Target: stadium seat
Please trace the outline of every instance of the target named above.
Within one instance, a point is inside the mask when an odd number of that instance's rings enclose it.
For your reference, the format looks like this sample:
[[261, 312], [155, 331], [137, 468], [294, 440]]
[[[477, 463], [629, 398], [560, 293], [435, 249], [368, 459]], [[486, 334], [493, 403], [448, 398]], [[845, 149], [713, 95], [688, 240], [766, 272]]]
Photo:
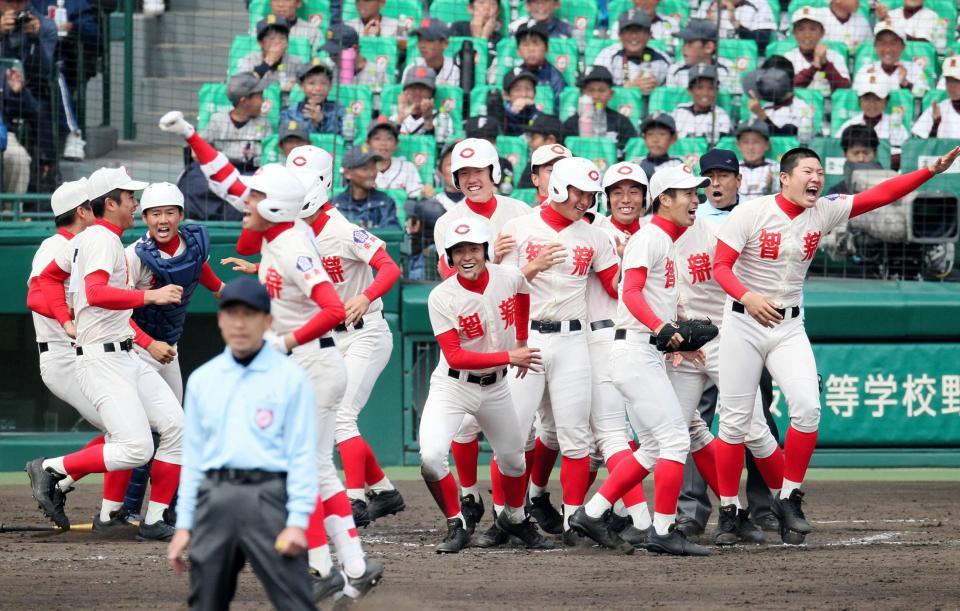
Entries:
[[[420, 0], [387, 0], [381, 14], [385, 16], [398, 19], [401, 32], [408, 32], [415, 28], [420, 23], [424, 3]], [[343, 9], [342, 18], [344, 22], [357, 19], [358, 15], [356, 8], [356, 2], [352, 0], [346, 0], [342, 3]]]
[[598, 3], [594, 0], [563, 0], [557, 13], [558, 18], [568, 22], [578, 32], [577, 37], [582, 40], [593, 36], [593, 33], [597, 25], [598, 9]]
[[436, 162], [437, 145], [433, 136], [427, 135], [412, 135], [404, 134], [399, 136], [399, 144], [396, 154], [410, 161], [417, 169], [424, 185], [433, 185]]
[[382, 191], [392, 198], [395, 203], [397, 216], [402, 229], [405, 225], [407, 216], [406, 213], [405, 204], [408, 198], [405, 190], [401, 189], [384, 189]]
[[[672, 145], [669, 150], [670, 155], [682, 158], [686, 164], [691, 165], [696, 164], [700, 156], [710, 149], [704, 137], [690, 137], [679, 140]], [[648, 149], [642, 137], [628, 139], [624, 154], [624, 160], [639, 163], [648, 153]]]
[[517, 199], [533, 207], [537, 202], [537, 189], [529, 188], [524, 189], [515, 189], [510, 193], [510, 197]]
[[617, 163], [617, 153], [615, 140], [602, 138], [572, 136], [565, 139], [565, 145], [578, 156], [592, 160], [598, 166], [601, 171], [605, 171], [607, 167]]
[[[949, 24], [957, 24], [958, 10], [956, 0], [924, 0], [924, 8], [929, 9], [936, 13]], [[903, 7], [903, 0], [890, 0], [885, 2], [891, 11]]]
[[[631, 120], [633, 124], [638, 124], [643, 110], [643, 93], [635, 87], [613, 87], [613, 95], [607, 107], [615, 110]], [[575, 87], [566, 87], [561, 95], [560, 106], [558, 113], [560, 120], [564, 121], [577, 112], [577, 106], [581, 91]]]
[[[680, 15], [681, 19], [681, 25], [686, 24], [690, 11], [689, 3], [685, 0], [662, 0], [657, 7], [657, 12], [662, 15]], [[609, 22], [612, 26], [616, 21], [620, 14], [634, 7], [632, 0], [615, 0], [609, 3]]]
[[[943, 139], [937, 138], [931, 139], [909, 138], [902, 147], [900, 173], [913, 171], [924, 167], [952, 148], [960, 145], [960, 139]], [[954, 195], [960, 192], [960, 175], [956, 162], [951, 169], [935, 176], [921, 187], [920, 191], [945, 191]]]
[[[799, 146], [796, 138], [791, 136], [773, 136], [771, 139], [771, 145], [767, 156], [779, 161], [784, 154], [791, 149]], [[716, 148], [730, 150], [740, 156], [739, 150], [736, 144], [736, 138], [733, 136], [724, 136], [716, 143]]]
[[939, 89], [932, 89], [926, 93], [922, 101], [922, 106], [921, 110], [922, 112], [927, 110], [931, 104], [947, 99], [947, 92]]
[[[355, 118], [355, 140], [362, 141], [365, 137], [371, 120], [373, 108], [373, 97], [368, 87], [360, 84], [344, 84], [330, 92], [328, 99], [337, 101], [343, 106], [346, 112], [352, 112]], [[304, 95], [300, 87], [295, 85], [289, 96], [288, 104], [293, 105], [303, 101]]]
[[428, 13], [432, 18], [441, 20], [449, 24], [458, 21], [469, 21], [470, 15], [467, 11], [467, 5], [461, 0], [433, 0], [429, 6]]
[[[217, 112], [233, 110], [233, 106], [227, 95], [227, 86], [223, 83], [203, 83], [198, 93], [198, 114], [196, 128], [198, 132], [202, 132], [208, 124], [211, 115]], [[279, 122], [281, 99], [279, 85], [275, 82], [263, 92], [263, 98], [262, 113], [275, 128]]]
[[[461, 88], [456, 86], [442, 85], [437, 87], [435, 98], [435, 107], [438, 111], [444, 108], [451, 116], [454, 130], [463, 123], [463, 93]], [[381, 97], [381, 113], [389, 117], [396, 115], [398, 97], [402, 91], [402, 84], [388, 85], [383, 91]]]
[[[445, 56], [457, 59], [459, 54], [460, 49], [465, 41], [470, 41], [474, 44], [475, 82], [482, 84], [486, 82], [486, 74], [489, 64], [489, 57], [487, 45], [485, 39], [470, 37], [451, 37], [449, 46], [444, 53]], [[409, 44], [407, 48], [406, 62], [405, 67], [410, 66], [415, 58], [419, 58], [420, 54], [416, 44]]]
[[[550, 41], [547, 57], [548, 61], [562, 73], [568, 85], [576, 85], [578, 73], [579, 58], [578, 42], [574, 39], [555, 38]], [[509, 37], [501, 40], [497, 45], [497, 66], [495, 83], [500, 84], [505, 74], [521, 63], [517, 50], [517, 46], [514, 37]]]
[[[238, 66], [241, 59], [252, 52], [260, 49], [255, 36], [243, 35], [237, 35], [232, 42], [228, 62], [228, 75], [234, 75], [239, 71]], [[310, 62], [312, 51], [310, 41], [304, 38], [293, 37], [289, 39], [288, 53], [298, 58], [305, 64]]]
[[[484, 116], [487, 114], [487, 96], [490, 90], [499, 90], [500, 86], [486, 85], [476, 85], [470, 94], [470, 100], [469, 117]], [[539, 85], [536, 87], [535, 100], [535, 104], [540, 111], [549, 114], [554, 114], [554, 98], [552, 90], [548, 85]]]
[[521, 175], [527, 166], [529, 147], [526, 140], [521, 136], [504, 136], [502, 135], [497, 137], [496, 145], [499, 155], [507, 160], [512, 164], [514, 171], [514, 185], [518, 182]]
[[[651, 92], [650, 96], [648, 112], [652, 113], [656, 111], [661, 111], [670, 113], [680, 104], [690, 102], [692, 99], [687, 89], [671, 87], [658, 87]], [[733, 121], [734, 112], [733, 97], [728, 91], [720, 91], [718, 98], [718, 105], [726, 111]]]
[[[311, 134], [310, 140], [313, 145], [323, 149], [334, 156], [334, 168], [340, 168], [342, 156], [348, 146], [340, 135], [326, 134]], [[278, 144], [278, 135], [274, 134], [262, 140], [261, 164], [272, 163], [282, 163], [284, 159]], [[335, 172], [334, 185], [340, 184], [339, 172]]]
[[[825, 172], [825, 182], [824, 191], [828, 190], [833, 186], [842, 181], [845, 157], [838, 138], [817, 137], [812, 140], [808, 147], [820, 154]], [[889, 169], [891, 156], [889, 141], [881, 140], [876, 159], [885, 167]], [[901, 168], [905, 167], [901, 161]]]
[[758, 50], [756, 42], [752, 40], [726, 39], [719, 40], [718, 56], [728, 60], [734, 65], [736, 82], [740, 82], [743, 74], [756, 69], [758, 62]]
[[[384, 86], [388, 86], [399, 81], [397, 40], [392, 38], [371, 37], [361, 36], [359, 47], [360, 55], [377, 66], [378, 70], [387, 77], [384, 82]], [[373, 92], [377, 92], [376, 87]]]
[[[908, 41], [902, 57], [904, 61], [912, 61], [920, 65], [926, 74], [931, 88], [935, 87], [940, 70], [940, 62], [937, 57], [936, 49], [931, 43], [924, 41]], [[872, 41], [866, 41], [858, 48], [855, 56], [853, 76], [865, 65], [877, 60]]]
[[[836, 89], [831, 96], [832, 107], [831, 118], [831, 132], [834, 137], [840, 137], [840, 129], [852, 116], [861, 113], [857, 93], [852, 89]], [[914, 114], [914, 100], [912, 95], [908, 90], [900, 89], [891, 92], [887, 105], [887, 112], [892, 113], [894, 108], [900, 107], [905, 124], [908, 128], [912, 121]]]
[[[791, 36], [789, 38], [771, 43], [766, 48], [765, 56], [770, 57], [774, 55], [783, 55], [797, 48], [796, 40]], [[849, 67], [849, 50], [843, 41], [827, 40], [823, 40], [822, 43], [832, 50], [840, 54], [844, 59], [845, 64]]]
[[[298, 19], [303, 19], [308, 22], [315, 23], [321, 31], [325, 31], [328, 24], [328, 17], [330, 14], [330, 4], [329, 0], [304, 0], [302, 5], [297, 12]], [[248, 8], [250, 19], [250, 30], [251, 34], [255, 33], [257, 22], [270, 13], [270, 0], [251, 0]]]

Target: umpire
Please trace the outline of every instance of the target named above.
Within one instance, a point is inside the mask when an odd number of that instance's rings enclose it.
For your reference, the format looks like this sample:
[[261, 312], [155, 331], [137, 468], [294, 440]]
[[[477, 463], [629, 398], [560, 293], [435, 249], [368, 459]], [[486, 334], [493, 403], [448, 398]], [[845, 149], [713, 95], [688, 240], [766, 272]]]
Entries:
[[248, 559], [273, 605], [279, 609], [313, 609], [308, 571], [305, 530], [317, 496], [317, 481], [314, 394], [305, 374], [294, 363], [264, 344], [263, 335], [271, 327], [270, 300], [266, 289], [253, 278], [245, 277], [230, 281], [222, 290], [217, 322], [227, 349], [191, 374], [185, 393], [184, 453], [177, 511], [176, 533], [168, 547], [168, 559], [176, 572], [187, 569], [183, 556], [189, 543], [190, 577], [189, 605], [193, 609], [228, 609], [236, 589], [237, 574]]

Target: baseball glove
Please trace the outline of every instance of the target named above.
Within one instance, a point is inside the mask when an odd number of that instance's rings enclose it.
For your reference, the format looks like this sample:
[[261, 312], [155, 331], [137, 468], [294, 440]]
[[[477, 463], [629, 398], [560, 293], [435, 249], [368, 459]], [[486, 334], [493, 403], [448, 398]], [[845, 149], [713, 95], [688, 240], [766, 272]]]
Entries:
[[[709, 319], [693, 319], [667, 323], [656, 336], [657, 347], [660, 351], [667, 352], [681, 351], [688, 352], [697, 350], [717, 336], [719, 332], [718, 327]], [[673, 335], [679, 333], [683, 340], [677, 349], [670, 348], [669, 344]]]

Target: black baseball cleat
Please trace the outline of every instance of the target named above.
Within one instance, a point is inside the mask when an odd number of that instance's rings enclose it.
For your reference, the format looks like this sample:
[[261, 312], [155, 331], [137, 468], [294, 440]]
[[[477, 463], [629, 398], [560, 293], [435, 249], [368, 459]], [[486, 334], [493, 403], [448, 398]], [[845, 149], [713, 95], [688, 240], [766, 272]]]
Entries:
[[367, 504], [363, 499], [351, 498], [350, 500], [353, 517], [355, 524], [358, 528], [365, 527], [370, 524], [371, 519]]
[[601, 546], [622, 551], [629, 554], [633, 553], [634, 547], [626, 542], [611, 528], [610, 519], [612, 512], [609, 508], [601, 517], [595, 518], [588, 515], [583, 507], [579, 507], [569, 519], [570, 528], [581, 535], [590, 538]]
[[646, 529], [640, 529], [632, 525], [632, 524], [627, 527], [618, 533], [621, 539], [632, 546], [635, 549], [645, 549], [648, 534], [650, 531], [650, 526]]
[[800, 489], [794, 489], [790, 494], [789, 498], [785, 499], [776, 499], [773, 508], [780, 523], [780, 529], [781, 535], [785, 530], [803, 534], [807, 534], [812, 532], [812, 528], [805, 518], [802, 508], [802, 501], [804, 494]]
[[571, 528], [564, 531], [562, 535], [562, 542], [565, 547], [571, 547], [592, 548], [595, 542]]
[[677, 518], [676, 527], [687, 539], [693, 539], [703, 534], [705, 529], [703, 525], [702, 525], [693, 518], [688, 516], [681, 516]]
[[763, 531], [766, 532], [779, 532], [779, 521], [775, 515], [772, 513], [767, 513], [757, 516], [755, 515], [752, 522]]
[[491, 548], [500, 546], [506, 544], [509, 540], [509, 534], [499, 528], [496, 514], [494, 514], [494, 520], [488, 530], [481, 534], [475, 542], [475, 546], [482, 548]]
[[313, 602], [318, 603], [343, 590], [346, 582], [342, 572], [336, 571], [331, 571], [327, 576], [323, 577], [316, 571], [311, 568], [310, 573]]
[[27, 463], [24, 468], [30, 480], [32, 495], [37, 502], [44, 515], [51, 519], [55, 525], [64, 530], [70, 530], [70, 522], [64, 511], [65, 500], [57, 487], [57, 482], [64, 477], [52, 471], [44, 469], [42, 465], [44, 458], [38, 458]]
[[628, 516], [621, 516], [612, 511], [611, 511], [607, 519], [610, 529], [615, 533], [619, 533], [626, 529], [628, 526], [632, 525], [632, 519]]
[[443, 542], [436, 547], [436, 553], [457, 553], [469, 545], [470, 537], [470, 533], [466, 530], [462, 521], [458, 518], [451, 518], [447, 520], [447, 526], [448, 530]]
[[355, 602], [369, 593], [382, 580], [383, 568], [381, 564], [375, 560], [365, 559], [366, 567], [365, 571], [361, 576], [354, 578], [347, 576], [345, 585], [341, 591], [336, 595], [337, 601], [336, 606], [343, 606]]
[[557, 535], [563, 533], [563, 515], [550, 503], [550, 494], [545, 492], [542, 496], [530, 497], [529, 502], [525, 507], [526, 513], [532, 517], [543, 531], [549, 534]]
[[647, 537], [646, 550], [659, 554], [667, 554], [681, 556], [708, 556], [712, 553], [705, 547], [687, 540], [685, 536], [680, 531], [675, 528], [672, 524], [667, 535], [659, 535], [652, 528]]
[[395, 489], [376, 493], [372, 491], [367, 492], [367, 509], [370, 521], [374, 521], [384, 516], [396, 514], [405, 510], [405, 503], [399, 491]]
[[120, 528], [131, 529], [134, 525], [128, 521], [129, 515], [125, 508], [121, 507], [120, 509], [109, 512], [110, 519], [105, 521], [101, 519], [99, 513], [94, 516], [92, 524], [92, 531], [100, 533], [113, 532], [119, 532]]
[[736, 544], [738, 541], [737, 529], [738, 531], [738, 508], [733, 504], [723, 506], [719, 508], [718, 525], [714, 537], [714, 543], [719, 546]]
[[795, 532], [797, 531], [785, 530], [781, 532], [782, 542], [786, 545], [801, 545], [805, 544], [806, 534]]
[[553, 549], [554, 547], [552, 543], [544, 538], [532, 522], [530, 516], [526, 516], [521, 522], [515, 523], [509, 521], [505, 513], [501, 513], [497, 519], [497, 524], [501, 530], [509, 535], [518, 539], [523, 542], [527, 549], [544, 550]]
[[461, 510], [466, 522], [464, 528], [472, 535], [475, 530], [476, 525], [480, 522], [485, 512], [482, 498], [474, 499], [474, 494], [468, 494], [460, 498]]
[[141, 522], [138, 528], [136, 536], [136, 541], [156, 541], [165, 542], [170, 541], [175, 533], [175, 528], [165, 522], [161, 519], [154, 523], [149, 525]]
[[757, 545], [765, 542], [765, 537], [763, 531], [750, 520], [747, 512], [741, 509], [738, 512], [737, 535], [740, 543]]

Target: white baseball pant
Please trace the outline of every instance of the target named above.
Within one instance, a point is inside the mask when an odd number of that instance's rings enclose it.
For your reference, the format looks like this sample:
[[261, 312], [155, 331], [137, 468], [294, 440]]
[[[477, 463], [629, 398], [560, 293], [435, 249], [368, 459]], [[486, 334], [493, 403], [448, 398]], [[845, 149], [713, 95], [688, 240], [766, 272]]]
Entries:
[[[164, 364], [160, 363], [150, 355], [149, 351], [135, 344], [134, 349], [139, 357], [145, 361], [150, 366], [158, 372], [171, 389], [178, 401], [182, 406], [183, 398], [183, 384], [181, 372], [179, 364], [179, 353], [171, 362]], [[171, 346], [176, 350], [177, 346]]]
[[91, 402], [81, 391], [77, 381], [76, 372], [76, 364], [77, 356], [74, 348], [71, 344], [63, 342], [48, 342], [48, 351], [39, 354], [39, 361], [41, 378], [51, 393], [74, 408], [83, 419], [102, 432], [106, 431], [103, 422], [96, 408]]
[[651, 333], [628, 331], [626, 339], [615, 341], [610, 356], [613, 383], [625, 398], [637, 433], [640, 446], [634, 454], [638, 462], [651, 472], [659, 457], [684, 464], [690, 448], [690, 437], [687, 430], [687, 422], [684, 418], [675, 392], [666, 371], [665, 355], [649, 342]]
[[[76, 376], [81, 392], [96, 407], [104, 426], [106, 441], [103, 452], [104, 462], [108, 471], [130, 469], [143, 465], [153, 457], [167, 463], [182, 464], [183, 410], [172, 391], [159, 374], [135, 354], [129, 351], [103, 352], [103, 345], [82, 346], [83, 354], [76, 357]], [[160, 441], [155, 454], [151, 429], [159, 433]]]
[[347, 384], [347, 372], [342, 358], [336, 347], [320, 348], [319, 340], [314, 340], [293, 349], [292, 359], [307, 373], [315, 391], [317, 422], [317, 457], [319, 480], [319, 495], [322, 500], [326, 500], [345, 489], [338, 475], [333, 458], [337, 408], [341, 401]]
[[359, 415], [369, 398], [375, 383], [389, 361], [393, 345], [393, 337], [387, 322], [382, 317], [364, 320], [364, 326], [360, 329], [349, 328], [344, 332], [335, 333], [336, 347], [344, 362], [346, 369], [346, 384], [342, 399], [336, 412], [335, 442], [339, 443], [360, 435], [357, 422]]
[[817, 432], [820, 419], [819, 387], [815, 360], [811, 345], [806, 335], [802, 317], [788, 317], [792, 313], [787, 309], [787, 318], [772, 328], [764, 328], [748, 314], [733, 312], [729, 301], [724, 314], [719, 352], [720, 370], [719, 437], [725, 441], [733, 444], [744, 442], [751, 429], [757, 388], [764, 364], [780, 387], [787, 401], [791, 426], [802, 433]]
[[590, 422], [597, 448], [604, 460], [624, 450], [629, 450], [626, 428], [626, 400], [614, 384], [612, 378], [612, 365], [610, 357], [614, 342], [614, 327], [589, 331], [588, 340], [592, 377], [592, 392]]
[[[465, 381], [466, 376], [471, 372], [461, 372], [461, 379], [455, 379], [435, 371], [431, 378], [430, 390], [421, 417], [419, 432], [421, 470], [425, 479], [429, 481], [439, 481], [449, 473], [448, 456], [451, 444], [466, 415], [474, 417], [481, 427], [494, 452], [501, 473], [510, 477], [521, 477], [525, 471], [524, 444], [525, 437], [519, 424], [508, 381], [501, 379], [487, 387]], [[513, 376], [509, 369], [507, 376]]]

